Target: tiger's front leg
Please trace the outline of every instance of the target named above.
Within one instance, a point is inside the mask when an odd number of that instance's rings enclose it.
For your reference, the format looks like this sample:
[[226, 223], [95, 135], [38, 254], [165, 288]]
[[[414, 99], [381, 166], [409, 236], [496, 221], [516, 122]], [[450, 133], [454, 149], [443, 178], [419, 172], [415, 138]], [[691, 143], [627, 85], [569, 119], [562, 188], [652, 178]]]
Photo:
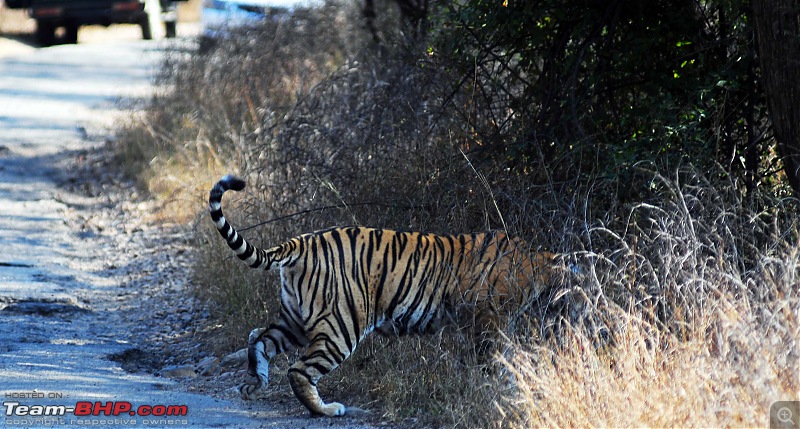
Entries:
[[268, 330], [265, 328], [256, 328], [251, 331], [248, 338], [248, 346], [247, 350], [248, 364], [248, 374], [253, 377], [252, 381], [247, 381], [239, 386], [239, 392], [242, 398], [246, 400], [254, 400], [262, 398], [268, 384], [269, 366], [269, 360], [271, 357], [266, 351], [265, 342], [261, 340], [262, 335]]

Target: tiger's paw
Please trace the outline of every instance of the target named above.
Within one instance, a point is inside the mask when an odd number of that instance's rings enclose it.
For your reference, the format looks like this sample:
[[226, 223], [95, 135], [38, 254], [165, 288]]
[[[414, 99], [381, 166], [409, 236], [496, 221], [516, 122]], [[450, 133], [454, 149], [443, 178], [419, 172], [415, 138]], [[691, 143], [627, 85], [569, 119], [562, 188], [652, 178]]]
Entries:
[[238, 386], [238, 390], [240, 395], [242, 399], [247, 400], [255, 400], [262, 399], [266, 397], [267, 389], [267, 383], [262, 382], [260, 378], [254, 377], [257, 380], [254, 382], [246, 382]]
[[328, 404], [324, 404], [320, 410], [321, 412], [315, 415], [322, 416], [328, 416], [332, 417], [337, 416], [343, 416], [345, 415], [353, 417], [354, 416], [365, 416], [370, 414], [370, 411], [357, 407], [346, 407], [342, 404], [337, 402], [333, 402]]
[[331, 417], [340, 416], [344, 416], [348, 409], [342, 404], [337, 402], [332, 402], [327, 404], [323, 404], [320, 408], [318, 414]]

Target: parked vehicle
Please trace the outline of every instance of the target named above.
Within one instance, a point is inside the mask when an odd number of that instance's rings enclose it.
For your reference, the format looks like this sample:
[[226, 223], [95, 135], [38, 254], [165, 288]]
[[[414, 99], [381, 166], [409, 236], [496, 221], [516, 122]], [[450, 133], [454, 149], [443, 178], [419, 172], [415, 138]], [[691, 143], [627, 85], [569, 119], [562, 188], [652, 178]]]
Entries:
[[284, 17], [292, 14], [299, 10], [304, 10], [319, 7], [323, 4], [323, 0], [204, 0], [202, 12], [203, 35], [208, 38], [215, 38], [232, 28], [254, 26], [266, 19]]
[[43, 46], [53, 45], [56, 41], [56, 29], [64, 28], [64, 43], [77, 43], [79, 27], [86, 25], [108, 25], [127, 23], [140, 25], [143, 39], [152, 39], [153, 35], [151, 25], [150, 8], [145, 7], [148, 1], [158, 2], [160, 9], [160, 22], [164, 23], [166, 37], [172, 37], [176, 35], [177, 14], [176, 9], [177, 2], [187, 0], [5, 0], [6, 5], [13, 9], [28, 9], [31, 17], [35, 19], [37, 26], [36, 33], [37, 41]]

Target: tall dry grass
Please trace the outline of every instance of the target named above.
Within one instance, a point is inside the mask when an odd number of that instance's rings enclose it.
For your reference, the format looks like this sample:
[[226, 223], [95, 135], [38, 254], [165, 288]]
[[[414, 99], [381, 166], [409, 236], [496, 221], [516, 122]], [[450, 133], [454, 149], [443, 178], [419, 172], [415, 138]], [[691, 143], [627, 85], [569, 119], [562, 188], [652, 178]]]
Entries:
[[197, 215], [197, 206], [205, 199], [208, 185], [225, 173], [233, 171], [242, 173], [260, 163], [256, 145], [275, 132], [275, 124], [280, 123], [298, 101], [314, 86], [336, 69], [358, 44], [347, 15], [355, 12], [329, 6], [288, 20], [272, 20], [257, 28], [234, 29], [214, 40], [199, 38], [194, 48], [179, 47], [166, 55], [155, 81], [159, 92], [148, 102], [144, 113], [133, 115], [119, 127], [119, 142], [115, 145], [122, 167], [162, 203], [161, 216], [185, 222]]
[[[513, 339], [514, 351], [502, 360], [517, 388], [500, 403], [512, 427], [745, 427], [768, 426], [770, 404], [780, 400], [800, 399], [800, 266], [797, 221], [791, 209], [776, 202], [766, 210], [753, 213], [737, 195], [736, 187], [711, 183], [703, 176], [691, 171], [669, 180], [654, 173], [654, 177], [663, 189], [661, 202], [634, 205], [623, 229], [600, 226], [588, 229], [587, 242], [596, 237], [601, 244], [585, 255], [590, 260], [580, 288], [566, 289], [550, 305], [553, 310], [561, 299], [568, 310], [544, 317], [558, 333], [541, 344], [524, 338]], [[581, 316], [570, 318], [578, 308]]]

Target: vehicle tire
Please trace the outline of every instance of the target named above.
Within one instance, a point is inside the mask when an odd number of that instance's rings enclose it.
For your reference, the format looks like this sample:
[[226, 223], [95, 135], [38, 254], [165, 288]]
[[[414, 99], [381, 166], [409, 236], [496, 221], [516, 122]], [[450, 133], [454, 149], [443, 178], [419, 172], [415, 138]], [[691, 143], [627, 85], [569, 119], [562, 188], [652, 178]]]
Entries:
[[39, 44], [44, 47], [48, 47], [55, 44], [55, 32], [56, 28], [53, 23], [45, 20], [36, 20], [36, 39]]
[[151, 26], [149, 20], [150, 19], [145, 18], [140, 22], [140, 26], [142, 31], [142, 38], [145, 40], [152, 40], [153, 36]]
[[63, 43], [70, 44], [78, 44], [78, 37], [79, 25], [75, 24], [68, 24], [65, 28], [65, 42]]
[[168, 38], [175, 38], [177, 34], [176, 28], [178, 24], [174, 21], [168, 21], [166, 22], [165, 23], [165, 37]]

